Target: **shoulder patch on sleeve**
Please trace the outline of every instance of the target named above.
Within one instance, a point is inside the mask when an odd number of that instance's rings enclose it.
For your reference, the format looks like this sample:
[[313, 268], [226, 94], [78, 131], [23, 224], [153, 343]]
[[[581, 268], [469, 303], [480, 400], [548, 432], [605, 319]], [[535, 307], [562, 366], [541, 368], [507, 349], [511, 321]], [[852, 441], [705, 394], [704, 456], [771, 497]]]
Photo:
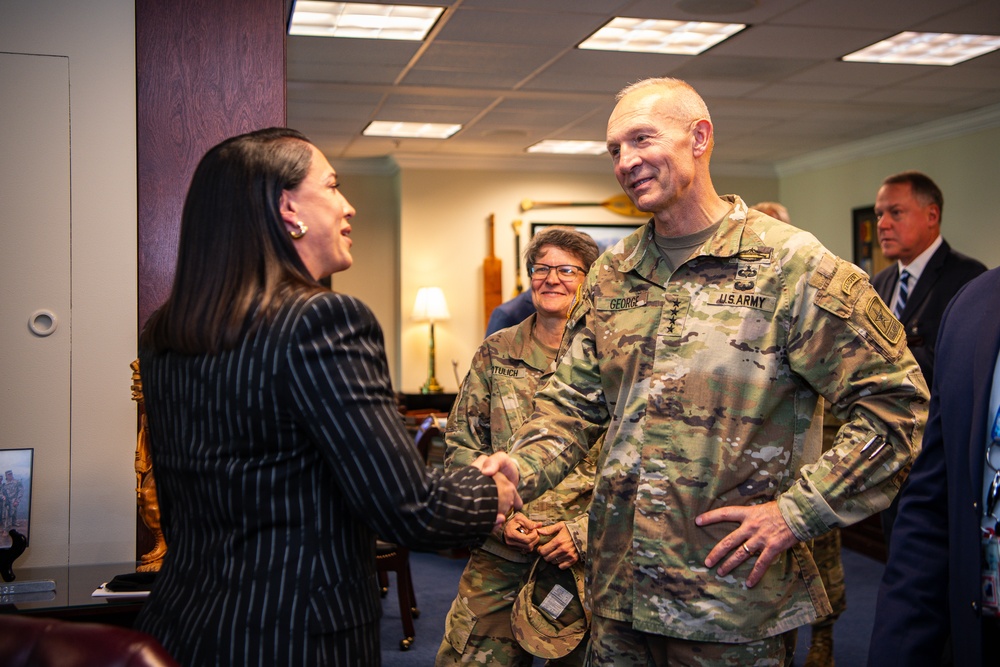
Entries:
[[[817, 306], [844, 320], [848, 320], [856, 331], [888, 361], [894, 361], [901, 355], [905, 345], [904, 329], [875, 291], [864, 272], [849, 262], [833, 257], [824, 257], [809, 283], [817, 289], [815, 300]], [[834, 269], [827, 278], [824, 274], [832, 263]]]
[[809, 284], [817, 289], [816, 304], [842, 318], [850, 317], [860, 296], [864, 290], [863, 283], [867, 280], [857, 267], [832, 255], [823, 255], [815, 271], [809, 280]]
[[899, 343], [903, 335], [903, 326], [894, 316], [878, 295], [873, 293], [868, 300], [864, 312], [868, 320], [875, 328], [890, 344], [895, 345]]

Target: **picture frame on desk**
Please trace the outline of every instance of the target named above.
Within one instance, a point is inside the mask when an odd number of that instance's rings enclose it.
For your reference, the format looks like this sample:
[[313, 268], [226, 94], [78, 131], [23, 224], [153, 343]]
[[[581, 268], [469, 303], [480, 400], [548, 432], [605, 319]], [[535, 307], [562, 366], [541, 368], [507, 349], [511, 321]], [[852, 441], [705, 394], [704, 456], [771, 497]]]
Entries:
[[646, 223], [641, 221], [633, 220], [628, 222], [618, 223], [605, 223], [547, 222], [543, 223], [535, 222], [531, 223], [531, 235], [533, 236], [544, 229], [552, 227], [567, 227], [591, 236], [598, 246], [600, 252], [602, 253]]
[[13, 543], [8, 531], [13, 529], [26, 538], [26, 542], [30, 542], [30, 513], [33, 470], [33, 448], [21, 448], [19, 449], [0, 449], [0, 549], [9, 548]]

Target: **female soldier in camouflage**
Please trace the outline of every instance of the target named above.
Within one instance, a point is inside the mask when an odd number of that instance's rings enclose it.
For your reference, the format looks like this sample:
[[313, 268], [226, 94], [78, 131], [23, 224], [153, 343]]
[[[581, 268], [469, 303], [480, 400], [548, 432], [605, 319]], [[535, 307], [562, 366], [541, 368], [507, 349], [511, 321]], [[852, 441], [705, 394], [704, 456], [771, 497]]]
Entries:
[[[567, 228], [549, 228], [535, 235], [524, 252], [536, 312], [521, 323], [488, 336], [476, 354], [448, 420], [446, 440], [446, 468], [464, 466], [481, 455], [507, 450], [511, 434], [531, 415], [534, 390], [555, 359], [570, 308], [591, 264], [600, 252], [591, 237]], [[513, 601], [538, 555], [563, 569], [571, 567], [582, 568], [586, 548], [588, 511], [592, 494], [596, 460], [589, 454], [563, 482], [511, 517], [479, 548], [474, 550], [460, 580], [458, 593], [446, 620], [445, 636], [436, 659], [436, 666], [467, 664], [531, 665], [533, 657], [515, 641], [510, 622]], [[583, 665], [586, 639], [570, 655], [550, 665]]]

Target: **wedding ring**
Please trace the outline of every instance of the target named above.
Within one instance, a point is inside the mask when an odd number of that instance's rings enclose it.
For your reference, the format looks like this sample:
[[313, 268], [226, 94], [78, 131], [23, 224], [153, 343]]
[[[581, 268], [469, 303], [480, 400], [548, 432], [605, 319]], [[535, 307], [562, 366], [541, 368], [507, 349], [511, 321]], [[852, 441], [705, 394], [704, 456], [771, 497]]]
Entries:
[[752, 555], [753, 552], [749, 549], [746, 543], [743, 543], [742, 546], [743, 550], [748, 554], [746, 555]]

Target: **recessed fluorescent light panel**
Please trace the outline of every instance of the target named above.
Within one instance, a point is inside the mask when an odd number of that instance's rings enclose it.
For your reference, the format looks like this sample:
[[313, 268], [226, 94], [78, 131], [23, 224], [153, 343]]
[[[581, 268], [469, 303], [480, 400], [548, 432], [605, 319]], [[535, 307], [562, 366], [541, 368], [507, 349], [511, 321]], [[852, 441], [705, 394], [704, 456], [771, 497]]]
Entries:
[[296, 0], [289, 31], [289, 35], [419, 41], [424, 39], [444, 10], [440, 7], [401, 5], [387, 5]]
[[604, 142], [575, 140], [544, 140], [528, 147], [526, 152], [533, 153], [547, 153], [581, 155], [598, 155], [607, 153], [607, 147]]
[[930, 65], [950, 66], [998, 49], [1000, 45], [1000, 36], [966, 34], [902, 32], [886, 40], [877, 43], [843, 57], [842, 61], [857, 62]]
[[373, 121], [361, 133], [366, 136], [379, 136], [386, 137], [409, 138], [447, 139], [461, 129], [461, 124], [455, 124], [382, 121]]
[[681, 55], [697, 55], [744, 29], [746, 24], [732, 24], [616, 17], [579, 45], [579, 49], [658, 53]]

